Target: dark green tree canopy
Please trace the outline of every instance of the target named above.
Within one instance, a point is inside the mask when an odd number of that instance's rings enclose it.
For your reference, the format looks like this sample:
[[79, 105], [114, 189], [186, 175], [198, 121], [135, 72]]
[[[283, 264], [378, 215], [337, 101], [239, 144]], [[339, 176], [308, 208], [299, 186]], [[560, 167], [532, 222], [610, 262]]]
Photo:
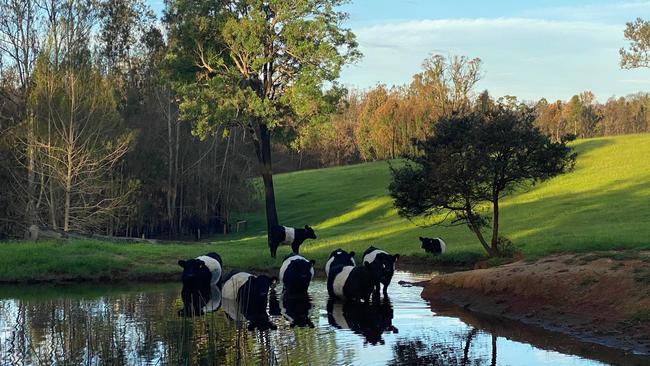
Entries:
[[180, 87], [182, 100], [180, 106], [184, 116], [196, 123], [195, 130], [197, 135], [204, 136], [218, 125], [237, 123], [249, 124], [254, 119], [272, 129], [278, 126], [295, 125], [331, 111], [340, 93], [335, 83], [343, 64], [354, 61], [360, 56], [353, 33], [341, 25], [348, 15], [335, 9], [347, 1], [339, 0], [300, 0], [294, 1], [272, 0], [191, 1], [187, 0], [170, 1], [166, 19], [170, 27], [170, 44], [172, 51], [167, 59], [185, 83]]
[[[400, 168], [392, 168], [393, 180], [389, 189], [400, 215], [410, 218], [421, 216], [435, 216], [440, 218], [438, 225], [450, 217], [452, 224], [466, 224], [477, 235], [489, 254], [497, 254], [498, 230], [498, 200], [513, 191], [519, 185], [540, 182], [572, 169], [576, 156], [564, 141], [554, 143], [533, 125], [534, 115], [530, 109], [521, 107], [514, 109], [497, 104], [485, 109], [484, 103], [481, 108], [472, 113], [444, 118], [435, 125], [433, 136], [427, 140], [415, 142], [419, 153], [408, 157], [405, 165]], [[490, 245], [483, 239], [481, 229], [489, 225], [489, 217], [483, 214], [485, 205], [492, 203], [492, 220], [493, 237]]]

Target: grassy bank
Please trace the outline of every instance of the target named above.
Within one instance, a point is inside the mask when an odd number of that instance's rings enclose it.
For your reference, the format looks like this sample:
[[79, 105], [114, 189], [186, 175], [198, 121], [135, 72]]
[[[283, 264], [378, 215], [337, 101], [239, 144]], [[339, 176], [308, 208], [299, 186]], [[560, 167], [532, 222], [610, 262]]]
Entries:
[[[553, 253], [621, 249], [645, 249], [650, 248], [650, 146], [650, 134], [582, 140], [573, 144], [579, 154], [576, 169], [570, 173], [539, 185], [522, 190], [502, 203], [502, 230], [528, 258], [536, 258]], [[422, 228], [398, 216], [387, 193], [390, 174], [386, 161], [365, 164], [276, 175], [275, 185], [281, 223], [290, 226], [313, 225], [319, 238], [302, 246], [303, 254], [317, 260], [322, 267], [329, 252], [338, 247], [361, 252], [370, 245], [412, 256], [423, 256], [418, 236], [441, 236], [448, 244], [449, 252], [438, 259], [451, 263], [472, 261], [484, 254], [475, 237], [464, 227], [442, 227]], [[214, 250], [221, 254], [228, 267], [263, 269], [278, 267], [289, 247], [282, 247], [275, 262], [269, 256], [264, 233], [265, 221], [262, 207], [258, 212], [240, 215], [236, 218], [248, 220], [248, 232], [217, 237], [212, 243], [192, 245], [124, 244], [85, 241], [28, 243], [24, 242], [4, 243], [0, 244], [0, 279], [5, 281], [46, 278], [146, 278], [158, 276], [162, 279], [178, 272], [177, 259], [190, 257]]]

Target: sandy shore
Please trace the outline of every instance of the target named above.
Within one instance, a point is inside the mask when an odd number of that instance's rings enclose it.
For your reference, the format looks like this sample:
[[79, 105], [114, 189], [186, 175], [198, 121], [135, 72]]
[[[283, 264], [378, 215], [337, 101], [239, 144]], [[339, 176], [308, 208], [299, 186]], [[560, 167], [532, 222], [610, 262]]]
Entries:
[[515, 320], [572, 336], [581, 340], [642, 354], [650, 354], [650, 252], [606, 252], [571, 255], [558, 255], [545, 258], [533, 263], [522, 261], [494, 268], [459, 272], [437, 276], [425, 284], [422, 296], [431, 302], [434, 309], [452, 304], [473, 312]]

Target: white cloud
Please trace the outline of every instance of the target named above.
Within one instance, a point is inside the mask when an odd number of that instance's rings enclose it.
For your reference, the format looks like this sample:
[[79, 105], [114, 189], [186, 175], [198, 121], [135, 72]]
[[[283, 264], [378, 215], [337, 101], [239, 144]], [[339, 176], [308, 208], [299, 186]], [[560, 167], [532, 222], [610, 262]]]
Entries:
[[626, 74], [618, 68], [618, 48], [624, 46], [623, 24], [611, 24], [603, 22], [575, 20], [555, 20], [513, 17], [499, 18], [409, 20], [353, 28], [365, 57], [359, 65], [346, 69], [343, 74], [343, 81], [348, 84], [367, 87], [379, 82], [391, 85], [408, 83], [412, 75], [419, 71], [423, 59], [434, 53], [446, 55], [464, 55], [470, 57], [480, 57], [484, 62], [485, 77], [478, 87], [488, 89], [495, 95], [511, 94], [527, 99], [536, 99], [543, 96], [550, 99], [565, 98], [584, 90], [592, 90], [599, 96], [605, 97], [615, 94], [625, 94], [636, 91], [634, 85], [620, 81], [637, 75]]

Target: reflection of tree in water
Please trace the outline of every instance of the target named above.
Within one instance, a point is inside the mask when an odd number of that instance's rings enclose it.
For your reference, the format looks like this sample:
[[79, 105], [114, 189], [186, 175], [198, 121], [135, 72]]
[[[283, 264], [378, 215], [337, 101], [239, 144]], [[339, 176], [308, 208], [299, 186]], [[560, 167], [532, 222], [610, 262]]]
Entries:
[[221, 310], [200, 317], [188, 318], [177, 316], [176, 311], [181, 305], [178, 288], [160, 291], [121, 293], [117, 294], [69, 296], [65, 298], [46, 299], [36, 296], [26, 297], [22, 300], [0, 300], [0, 365], [39, 364], [109, 364], [212, 365], [293, 364], [310, 361], [316, 364], [334, 364], [337, 358], [336, 340], [334, 334], [321, 334], [317, 329], [290, 327], [289, 323], [279, 319], [275, 320], [281, 327], [276, 331], [249, 331], [246, 325], [239, 326], [230, 321]]
[[488, 360], [488, 355], [479, 355], [471, 352], [473, 344], [476, 340], [478, 333], [478, 328], [473, 328], [463, 334], [458, 334], [456, 338], [462, 342], [441, 342], [431, 341], [427, 339], [399, 339], [393, 346], [394, 359], [388, 362], [389, 365], [438, 365], [471, 366], [486, 365], [495, 366], [497, 361], [497, 337], [491, 334], [491, 356]]

